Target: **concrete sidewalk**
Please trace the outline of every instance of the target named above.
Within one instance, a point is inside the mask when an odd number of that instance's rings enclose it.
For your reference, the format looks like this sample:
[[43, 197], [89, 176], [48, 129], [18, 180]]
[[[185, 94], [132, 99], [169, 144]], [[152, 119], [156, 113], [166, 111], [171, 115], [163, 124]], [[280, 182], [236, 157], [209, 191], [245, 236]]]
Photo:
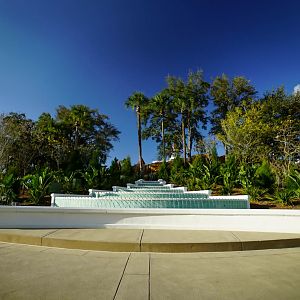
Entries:
[[299, 299], [300, 293], [300, 248], [248, 251], [192, 253], [171, 254], [161, 253], [132, 253], [102, 252], [86, 250], [63, 249], [46, 247], [4, 243], [0, 243], [0, 299], [73, 299], [102, 299], [106, 300], [121, 299], [136, 300], [151, 299], [156, 300], [231, 299], [250, 299], [279, 300]]
[[0, 241], [5, 242], [27, 244], [52, 247], [93, 250], [123, 252], [167, 252], [171, 253], [190, 252], [196, 252], [237, 251], [300, 247], [300, 234], [274, 233], [248, 232], [218, 231], [188, 230], [173, 230], [129, 229], [56, 229], [0, 229]]

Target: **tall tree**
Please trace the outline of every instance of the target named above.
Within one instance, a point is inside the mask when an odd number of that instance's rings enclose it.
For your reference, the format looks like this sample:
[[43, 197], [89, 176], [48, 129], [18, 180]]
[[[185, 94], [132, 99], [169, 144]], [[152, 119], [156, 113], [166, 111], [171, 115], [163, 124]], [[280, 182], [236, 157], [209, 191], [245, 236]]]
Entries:
[[238, 106], [246, 107], [248, 104], [252, 103], [254, 99], [257, 92], [256, 92], [255, 88], [251, 85], [249, 80], [243, 77], [239, 76], [232, 79], [228, 78], [224, 73], [221, 77], [216, 77], [213, 82], [211, 86], [211, 92], [210, 92], [215, 108], [212, 112], [210, 121], [212, 125], [210, 133], [215, 134], [222, 134], [223, 130], [222, 128], [221, 121], [225, 119], [227, 113], [233, 110]]
[[139, 160], [138, 162], [140, 171], [142, 172], [143, 167], [142, 148], [142, 122], [146, 115], [146, 108], [148, 101], [148, 99], [143, 93], [139, 92], [134, 92], [127, 100], [124, 105], [128, 108], [132, 108], [136, 113], [137, 120], [138, 138], [138, 150]]
[[277, 129], [271, 124], [265, 121], [263, 108], [261, 103], [254, 103], [246, 110], [244, 110], [240, 107], [236, 107], [235, 110], [228, 112], [225, 119], [221, 121], [222, 133], [217, 134], [217, 138], [225, 145], [227, 152], [233, 154], [237, 159], [246, 163], [255, 163], [268, 158], [273, 151], [272, 138]]
[[34, 135], [34, 139], [37, 145], [39, 145], [37, 148], [38, 154], [38, 159], [41, 164], [42, 165], [46, 164], [52, 168], [59, 170], [61, 165], [66, 159], [69, 154], [70, 150], [70, 143], [65, 135], [61, 124], [57, 124], [56, 120], [48, 113], [42, 113], [38, 119], [35, 124]]
[[11, 113], [2, 118], [0, 134], [1, 149], [1, 168], [3, 169], [14, 168], [16, 173], [21, 176], [25, 175], [29, 171], [35, 166], [35, 161], [36, 155], [34, 139], [33, 137], [34, 123], [32, 120], [26, 118], [25, 114]]
[[188, 102], [187, 117], [188, 143], [188, 156], [191, 161], [191, 154], [193, 146], [194, 141], [197, 141], [203, 138], [199, 129], [201, 124], [202, 129], [206, 129], [207, 120], [208, 120], [205, 109], [208, 104], [208, 92], [210, 84], [203, 79], [203, 71], [198, 71], [194, 73], [189, 71], [188, 79], [186, 85], [186, 90]]
[[173, 101], [174, 108], [180, 119], [181, 129], [182, 148], [183, 154], [183, 163], [186, 164], [186, 112], [188, 104], [187, 101], [185, 91], [185, 86], [184, 82], [181, 78], [177, 78], [173, 76], [168, 76], [167, 79], [168, 88]]
[[274, 91], [266, 94], [264, 98], [251, 104], [247, 108], [237, 107], [233, 110], [227, 113], [226, 118], [221, 121], [222, 130], [223, 134], [218, 134], [218, 138], [224, 143], [229, 151], [235, 155], [238, 159], [248, 163], [253, 163], [265, 160], [269, 161], [277, 169], [277, 173], [287, 177], [291, 169], [291, 165], [295, 164], [300, 152], [300, 97], [296, 95], [287, 95], [282, 87]]
[[60, 105], [57, 111], [56, 121], [60, 129], [67, 139], [70, 146], [71, 151], [79, 154], [82, 159], [85, 166], [89, 164], [90, 160], [95, 160], [94, 153], [98, 155], [99, 164], [105, 162], [109, 151], [113, 147], [112, 142], [118, 139], [119, 131], [109, 122], [109, 118], [105, 114], [100, 114], [97, 109], [92, 109], [83, 105], [74, 105], [69, 108]]
[[[189, 158], [191, 158], [192, 147], [195, 140], [202, 137], [199, 127], [206, 128], [207, 120], [205, 109], [208, 103], [208, 95], [209, 83], [205, 82], [203, 78], [203, 72], [201, 71], [194, 72], [190, 71], [186, 83], [180, 78], [170, 76], [167, 78], [168, 88], [173, 99], [173, 102], [177, 112], [180, 117], [181, 122], [182, 144], [184, 164], [186, 163], [186, 157], [187, 149]], [[188, 139], [186, 142], [186, 135]]]
[[176, 116], [173, 110], [171, 103], [171, 98], [168, 89], [164, 89], [149, 100], [147, 107], [147, 118], [148, 120], [147, 125], [143, 131], [143, 138], [147, 138], [152, 137], [159, 145], [159, 154], [165, 162], [166, 159], [166, 139], [169, 139], [165, 136], [177, 125]]

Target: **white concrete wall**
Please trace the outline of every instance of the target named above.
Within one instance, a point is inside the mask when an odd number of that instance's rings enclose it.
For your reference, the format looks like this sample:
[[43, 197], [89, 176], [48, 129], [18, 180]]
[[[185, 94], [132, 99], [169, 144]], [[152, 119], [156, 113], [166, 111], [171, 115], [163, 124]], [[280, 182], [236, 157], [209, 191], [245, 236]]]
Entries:
[[99, 228], [103, 227], [116, 228], [147, 228], [170, 229], [190, 229], [213, 230], [249, 231], [270, 232], [300, 233], [300, 210], [247, 210], [243, 209], [239, 210], [222, 209], [109, 209], [111, 210], [99, 209], [65, 208], [43, 207], [18, 207], [0, 206], [0, 228]]

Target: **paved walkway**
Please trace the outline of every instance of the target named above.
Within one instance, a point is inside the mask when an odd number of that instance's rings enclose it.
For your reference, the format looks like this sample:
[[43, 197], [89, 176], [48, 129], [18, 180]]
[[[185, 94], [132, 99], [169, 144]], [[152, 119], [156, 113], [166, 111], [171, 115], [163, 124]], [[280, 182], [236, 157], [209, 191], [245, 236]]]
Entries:
[[300, 248], [247, 251], [187, 253], [176, 254], [156, 253], [129, 253], [107, 252], [54, 248], [16, 244], [0, 243], [0, 299], [92, 299], [125, 299], [134, 300], [153, 299], [157, 300], [178, 299], [259, 299], [270, 300], [283, 299], [300, 299]]
[[52, 229], [0, 229], [0, 241], [5, 242], [28, 244], [43, 246], [64, 248], [94, 250], [122, 252], [164, 252], [173, 253], [194, 252], [238, 251], [283, 248], [300, 247], [300, 234], [274, 233], [248, 232], [220, 231], [188, 230], [162, 230], [140, 229], [60, 229], [56, 230]]

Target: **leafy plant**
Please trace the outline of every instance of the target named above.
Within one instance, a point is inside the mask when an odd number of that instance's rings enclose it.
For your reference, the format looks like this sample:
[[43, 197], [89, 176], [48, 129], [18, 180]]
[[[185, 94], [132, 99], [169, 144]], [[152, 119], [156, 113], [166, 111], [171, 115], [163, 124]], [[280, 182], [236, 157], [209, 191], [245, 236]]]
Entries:
[[288, 176], [286, 186], [286, 188], [292, 191], [294, 191], [296, 197], [300, 198], [300, 172], [296, 170], [293, 170]]
[[296, 197], [295, 191], [287, 189], [283, 189], [275, 192], [275, 199], [280, 203], [282, 203], [286, 205], [290, 205], [293, 206], [293, 200], [295, 199], [295, 195]]
[[79, 191], [79, 181], [77, 177], [78, 173], [75, 171], [73, 172], [72, 172], [68, 175], [65, 174], [61, 172], [55, 176], [57, 181], [60, 183], [65, 194], [66, 193], [74, 193], [78, 191]]
[[234, 156], [233, 155], [229, 155], [226, 160], [224, 164], [222, 165], [220, 170], [223, 182], [222, 193], [226, 195], [230, 195], [238, 180], [238, 172], [237, 163]]
[[14, 186], [16, 182], [16, 179], [14, 174], [12, 173], [10, 174], [5, 174], [3, 177], [0, 181], [0, 202], [7, 204], [7, 205], [16, 200], [17, 196], [16, 192], [15, 194]]
[[179, 157], [177, 157], [173, 160], [170, 173], [170, 178], [171, 182], [177, 185], [184, 185], [186, 181], [186, 173], [184, 167], [183, 160]]
[[36, 172], [35, 174], [31, 174], [24, 176], [22, 180], [25, 187], [27, 189], [30, 196], [31, 200], [34, 204], [39, 204], [41, 201], [46, 195], [48, 191], [48, 189], [50, 185], [54, 180], [54, 174], [48, 167]]
[[86, 185], [87, 183], [88, 188], [96, 188], [98, 184], [99, 180], [99, 170], [92, 166], [90, 166], [89, 169], [84, 172], [81, 173], [83, 178], [84, 178]]
[[267, 161], [263, 161], [261, 165], [259, 166], [255, 172], [254, 176], [255, 180], [255, 184], [260, 187], [272, 191], [274, 186], [275, 180], [275, 176], [271, 168], [269, 163]]
[[164, 160], [159, 167], [158, 174], [158, 178], [163, 179], [166, 181], [170, 180], [169, 179], [169, 172], [167, 163]]

